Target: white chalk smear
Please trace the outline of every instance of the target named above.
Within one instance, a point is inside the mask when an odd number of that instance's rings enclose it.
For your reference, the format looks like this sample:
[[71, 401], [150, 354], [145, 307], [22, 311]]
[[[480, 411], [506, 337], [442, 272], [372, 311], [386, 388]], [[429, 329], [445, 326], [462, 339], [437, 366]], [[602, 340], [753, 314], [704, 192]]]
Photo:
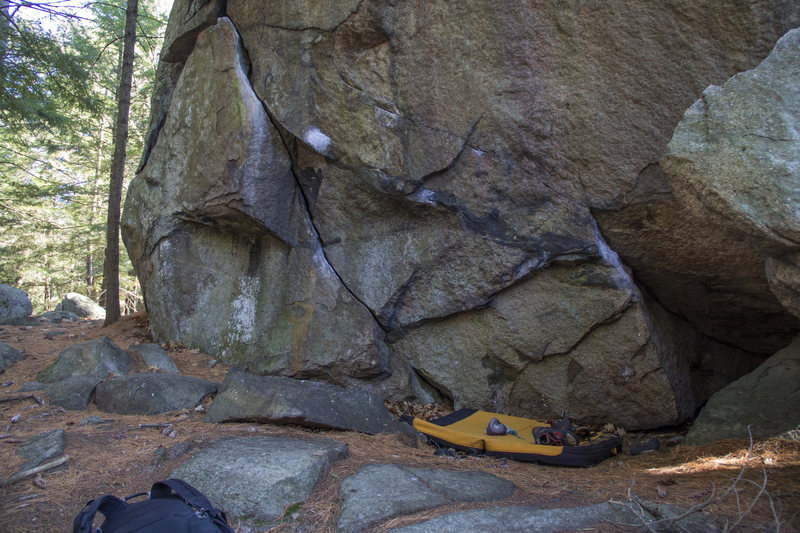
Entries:
[[318, 127], [311, 127], [306, 132], [304, 136], [304, 141], [313, 147], [319, 154], [324, 154], [327, 149], [330, 145], [331, 141], [330, 137], [321, 132]]

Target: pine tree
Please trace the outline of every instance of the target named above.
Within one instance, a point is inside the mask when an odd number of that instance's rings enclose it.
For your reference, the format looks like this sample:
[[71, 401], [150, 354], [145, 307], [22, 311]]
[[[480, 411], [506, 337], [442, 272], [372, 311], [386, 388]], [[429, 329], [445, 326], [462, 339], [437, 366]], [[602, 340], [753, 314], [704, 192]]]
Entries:
[[122, 192], [128, 135], [128, 127], [134, 60], [134, 51], [136, 40], [136, 27], [138, 15], [138, 0], [127, 0], [126, 20], [119, 88], [117, 96], [117, 116], [114, 140], [114, 154], [112, 163], [108, 209], [104, 271], [104, 277], [106, 284], [106, 312], [105, 325], [111, 324], [120, 319], [119, 296], [119, 235]]
[[[74, 92], [58, 89], [72, 86], [62, 79], [36, 94], [27, 90], [29, 112], [16, 113], [14, 107], [23, 108], [19, 101], [5, 106], [4, 95], [25, 86], [24, 81], [11, 79], [0, 88], [0, 283], [16, 285], [29, 293], [37, 313], [51, 308], [69, 291], [80, 292], [102, 301], [104, 280], [99, 258], [105, 245], [110, 168], [113, 146], [112, 137], [115, 109], [115, 82], [119, 77], [125, 15], [124, 1], [112, 0], [92, 4], [77, 16], [67, 13], [57, 19], [57, 29], [48, 24], [48, 31], [25, 15], [25, 7], [0, 0], [2, 7], [20, 8], [12, 14], [15, 25], [2, 25], [10, 20], [0, 13], [0, 52], [4, 34], [12, 52], [7, 58], [0, 57], [0, 68], [18, 69], [17, 62], [43, 76], [44, 69], [32, 66], [35, 62], [20, 55], [18, 28], [29, 28], [37, 41], [53, 41], [44, 49], [58, 49], [61, 59], [75, 62], [72, 72], [82, 72], [81, 88], [85, 97], [76, 99]], [[136, 45], [130, 117], [131, 131], [124, 175], [132, 176], [142, 148], [142, 133], [137, 132], [148, 124], [150, 95], [165, 21], [152, 13], [152, 0], [139, 0], [139, 41]], [[120, 293], [130, 296], [125, 312], [132, 311], [139, 289], [126, 253], [120, 253]]]

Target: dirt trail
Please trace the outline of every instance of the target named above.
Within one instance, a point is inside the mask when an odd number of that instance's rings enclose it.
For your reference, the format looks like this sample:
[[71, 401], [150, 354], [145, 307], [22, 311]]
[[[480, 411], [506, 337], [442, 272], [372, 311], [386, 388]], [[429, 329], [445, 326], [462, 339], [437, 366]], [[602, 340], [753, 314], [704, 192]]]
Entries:
[[[337, 491], [341, 480], [369, 463], [398, 463], [458, 469], [480, 469], [511, 480], [520, 488], [505, 504], [538, 504], [546, 507], [580, 505], [610, 500], [628, 501], [631, 495], [650, 501], [690, 508], [727, 489], [742, 469], [748, 454], [748, 442], [730, 440], [699, 447], [677, 446], [633, 457], [624, 453], [591, 468], [563, 468], [534, 465], [482, 457], [433, 455], [434, 449], [420, 441], [415, 449], [392, 435], [371, 436], [348, 432], [314, 431], [296, 427], [243, 424], [204, 424], [202, 413], [184, 411], [151, 416], [128, 416], [98, 412], [93, 404], [85, 411], [67, 411], [49, 404], [39, 405], [33, 398], [0, 403], [0, 483], [17, 471], [24, 461], [15, 452], [24, 440], [51, 429], [64, 429], [69, 468], [18, 481], [0, 490], [0, 514], [5, 532], [71, 531], [71, 520], [87, 501], [107, 492], [122, 496], [147, 490], [153, 482], [169, 477], [170, 472], [197, 450], [224, 435], [280, 435], [298, 438], [333, 438], [349, 445], [349, 457], [335, 465], [300, 509], [293, 508], [270, 531], [334, 531], [339, 502]], [[800, 443], [774, 439], [756, 442], [736, 500], [734, 493], [702, 511], [734, 524], [758, 493], [766, 475], [767, 484], [757, 503], [742, 521], [746, 529], [775, 526], [777, 516], [783, 531], [800, 531]], [[108, 336], [124, 350], [132, 343], [150, 342], [145, 320], [130, 315], [108, 329], [93, 321], [46, 323], [32, 327], [0, 326], [0, 340], [28, 354], [27, 359], [9, 367], [0, 377], [0, 397], [17, 396], [23, 383], [31, 381], [70, 344]], [[229, 368], [221, 363], [209, 368], [210, 355], [172, 345], [165, 346], [182, 373], [221, 382]], [[464, 504], [393, 520], [390, 525], [394, 527], [454, 510], [481, 506]], [[78, 423], [91, 414], [114, 420], [111, 424], [80, 427]], [[632, 440], [642, 441], [654, 435], [664, 438], [669, 432], [629, 435]], [[598, 530], [619, 530], [619, 526], [603, 525]], [[172, 424], [168, 427], [140, 427], [144, 424]]]

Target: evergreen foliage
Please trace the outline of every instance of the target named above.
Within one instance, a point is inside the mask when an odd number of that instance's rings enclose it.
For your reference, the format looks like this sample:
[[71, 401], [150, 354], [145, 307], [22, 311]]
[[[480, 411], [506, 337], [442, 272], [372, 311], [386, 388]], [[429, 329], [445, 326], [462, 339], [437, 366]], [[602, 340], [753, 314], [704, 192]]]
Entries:
[[[37, 313], [54, 308], [66, 292], [81, 292], [104, 305], [102, 270], [105, 237], [116, 91], [119, 81], [125, 14], [125, 0], [110, 0], [73, 10], [64, 0], [29, 3], [21, 0], [0, 0], [0, 71], [3, 75], [0, 91], [0, 283], [16, 286], [28, 292]], [[165, 24], [164, 14], [156, 14], [154, 0], [141, 0], [130, 116], [130, 133], [125, 178], [131, 179], [141, 152], [149, 114], [149, 100]], [[130, 312], [140, 291], [124, 248], [120, 253], [120, 294]], [[51, 19], [33, 20], [27, 11], [47, 15]]]

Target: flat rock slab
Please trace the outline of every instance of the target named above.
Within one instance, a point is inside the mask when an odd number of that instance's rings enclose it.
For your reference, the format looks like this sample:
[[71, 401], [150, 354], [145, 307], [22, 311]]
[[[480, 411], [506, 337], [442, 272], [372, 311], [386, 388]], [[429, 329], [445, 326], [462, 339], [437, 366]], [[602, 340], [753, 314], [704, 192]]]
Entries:
[[[643, 522], [628, 505], [606, 502], [600, 504], [571, 508], [561, 508], [543, 509], [533, 506], [494, 507], [453, 513], [415, 524], [390, 530], [394, 532], [411, 533], [427, 533], [433, 531], [456, 531], [464, 533], [494, 531], [527, 533], [580, 530], [602, 523], [609, 523], [644, 528]], [[687, 531], [719, 531], [716, 523], [708, 517], [696, 513], [676, 523]], [[680, 515], [668, 512], [661, 506], [652, 506], [664, 512], [664, 518], [668, 519]], [[655, 523], [650, 523], [653, 530], [665, 529]], [[653, 520], [652, 516], [645, 514], [645, 520]]]
[[180, 373], [178, 368], [168, 354], [160, 345], [152, 343], [142, 343], [129, 345], [129, 349], [135, 351], [141, 356], [144, 362], [148, 367], [155, 368], [163, 372], [176, 374]]
[[458, 502], [469, 502], [501, 500], [510, 496], [517, 487], [509, 481], [487, 473], [478, 471], [458, 471], [443, 469], [428, 469], [389, 464], [367, 466], [343, 481], [340, 488], [340, 495], [343, 500], [342, 509], [337, 528], [340, 533], [358, 532], [375, 526], [391, 517], [420, 511]]
[[24, 353], [17, 350], [6, 343], [0, 342], [0, 369], [4, 369], [10, 366], [14, 363], [22, 360], [28, 357]]
[[358, 431], [363, 433], [374, 434], [386, 431], [408, 433], [411, 427], [398, 421], [386, 410], [383, 400], [377, 395], [361, 390], [349, 389], [325, 383], [271, 376], [254, 376], [232, 368], [223, 382], [219, 392], [210, 407], [206, 417], [206, 422], [251, 421], [269, 423], [291, 423], [308, 427]]
[[767, 437], [776, 436], [800, 427], [800, 387], [800, 335], [789, 346], [771, 356], [752, 372], [733, 382], [712, 396], [695, 421], [686, 438], [686, 444], [697, 445], [728, 438], [748, 439], [748, 425], [754, 437]]
[[281, 516], [287, 506], [307, 499], [318, 481], [336, 460], [344, 458], [348, 452], [346, 444], [327, 439], [302, 440], [273, 437], [221, 438], [208, 448], [197, 453], [173, 472], [170, 477], [183, 479], [205, 494], [215, 506], [223, 508], [230, 517], [238, 517], [248, 520], [271, 521]]
[[48, 460], [63, 456], [65, 448], [65, 434], [63, 430], [59, 429], [54, 429], [38, 435], [29, 439], [19, 447], [16, 453], [26, 459], [26, 463], [22, 466], [20, 470], [26, 470], [37, 466]]
[[216, 392], [219, 387], [218, 383], [189, 376], [160, 373], [137, 373], [124, 376], [113, 377], [99, 384], [95, 393], [95, 403], [100, 411], [123, 414], [154, 414], [186, 408], [192, 408], [202, 401], [205, 396]]
[[111, 374], [122, 375], [127, 374], [130, 369], [130, 363], [126, 354], [108, 336], [101, 339], [83, 342], [72, 345], [63, 350], [55, 363], [42, 370], [38, 376], [38, 381], [48, 383], [61, 380], [71, 376], [82, 375], [94, 377], [98, 382], [106, 378]]

